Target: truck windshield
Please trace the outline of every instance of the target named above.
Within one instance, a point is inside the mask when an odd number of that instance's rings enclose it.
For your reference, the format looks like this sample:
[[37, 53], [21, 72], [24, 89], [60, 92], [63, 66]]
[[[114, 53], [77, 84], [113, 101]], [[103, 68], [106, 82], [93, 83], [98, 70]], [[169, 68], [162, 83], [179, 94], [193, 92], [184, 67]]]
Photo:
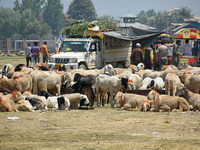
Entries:
[[78, 41], [64, 41], [60, 49], [60, 52], [85, 52], [86, 51], [85, 46], [85, 44], [88, 42]]

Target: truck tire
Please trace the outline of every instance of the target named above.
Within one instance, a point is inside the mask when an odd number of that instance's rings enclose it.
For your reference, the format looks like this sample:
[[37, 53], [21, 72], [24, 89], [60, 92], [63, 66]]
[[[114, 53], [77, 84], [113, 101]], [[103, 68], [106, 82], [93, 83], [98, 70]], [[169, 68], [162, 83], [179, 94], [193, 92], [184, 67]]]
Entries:
[[120, 63], [118, 63], [117, 66], [117, 68], [124, 68], [124, 65]]
[[87, 66], [86, 68], [85, 64], [80, 64], [78, 68], [80, 69], [87, 70]]

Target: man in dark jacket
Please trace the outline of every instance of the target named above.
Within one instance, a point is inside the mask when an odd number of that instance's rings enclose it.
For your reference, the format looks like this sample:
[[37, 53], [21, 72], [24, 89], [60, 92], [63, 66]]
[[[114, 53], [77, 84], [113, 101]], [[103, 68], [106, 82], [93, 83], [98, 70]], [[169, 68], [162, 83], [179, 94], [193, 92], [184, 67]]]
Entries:
[[146, 67], [144, 68], [148, 69], [152, 69], [153, 65], [153, 46], [151, 43], [150, 47], [146, 48], [144, 59], [144, 62]]
[[131, 62], [131, 64], [138, 65], [139, 63], [143, 63], [143, 52], [141, 48], [141, 44], [139, 43], [137, 43], [136, 46], [136, 48], [132, 50], [131, 57], [130, 56]]

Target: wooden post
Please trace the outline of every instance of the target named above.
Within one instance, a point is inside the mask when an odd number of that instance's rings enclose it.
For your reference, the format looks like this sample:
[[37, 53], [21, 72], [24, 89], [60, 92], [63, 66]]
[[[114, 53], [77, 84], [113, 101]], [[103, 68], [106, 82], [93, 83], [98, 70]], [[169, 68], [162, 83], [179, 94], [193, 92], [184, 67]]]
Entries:
[[7, 54], [10, 54], [10, 38], [7, 38]]

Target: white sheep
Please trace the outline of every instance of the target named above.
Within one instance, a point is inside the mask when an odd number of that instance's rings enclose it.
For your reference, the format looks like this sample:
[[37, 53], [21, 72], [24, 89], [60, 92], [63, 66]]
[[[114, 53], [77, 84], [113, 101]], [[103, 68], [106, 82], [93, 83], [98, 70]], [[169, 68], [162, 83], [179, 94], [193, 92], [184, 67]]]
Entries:
[[70, 94], [67, 94], [61, 95], [67, 98], [68, 100], [69, 98], [70, 104], [70, 108], [79, 108], [83, 106], [89, 106], [89, 101], [86, 95], [78, 93], [74, 93]]
[[157, 78], [151, 80], [150, 84], [147, 86], [148, 89], [161, 90], [164, 88], [165, 84], [162, 78], [161, 77], [157, 77]]
[[58, 109], [61, 110], [68, 110], [70, 106], [70, 102], [69, 99], [63, 96], [49, 96], [47, 99], [47, 108], [55, 109], [58, 110]]
[[110, 93], [111, 101], [111, 107], [113, 108], [115, 104], [114, 98], [116, 93], [123, 89], [125, 88], [125, 89], [127, 88], [128, 80], [128, 79], [123, 77], [120, 79], [116, 76], [112, 76], [104, 74], [99, 74], [101, 75], [97, 76], [95, 85], [96, 89], [97, 97], [97, 104], [98, 106], [103, 103], [100, 102], [100, 94], [103, 95], [105, 95], [106, 92]]
[[150, 84], [152, 79], [150, 77], [146, 77], [142, 82], [142, 84], [140, 88], [138, 89], [141, 90], [146, 90], [148, 85]]

